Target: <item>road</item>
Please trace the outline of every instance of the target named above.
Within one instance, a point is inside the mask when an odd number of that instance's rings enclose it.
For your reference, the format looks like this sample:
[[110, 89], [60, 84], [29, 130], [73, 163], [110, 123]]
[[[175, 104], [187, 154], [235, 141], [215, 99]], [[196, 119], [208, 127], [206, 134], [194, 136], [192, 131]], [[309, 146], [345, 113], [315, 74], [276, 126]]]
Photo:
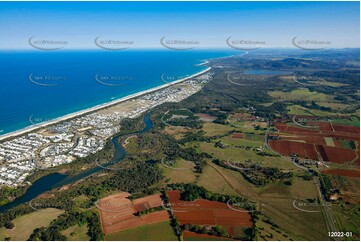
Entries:
[[329, 232], [336, 232], [338, 231], [336, 227], [330, 211], [330, 209], [324, 195], [321, 191], [321, 185], [318, 177], [314, 177], [315, 181], [317, 185], [318, 191], [323, 203], [326, 216], [330, 226], [331, 226], [331, 231]]
[[[336, 227], [330, 211], [330, 209], [328, 205], [324, 195], [321, 190], [321, 184], [318, 177], [314, 177], [318, 192], [323, 204], [324, 204], [325, 216], [326, 214], [326, 219], [331, 228], [331, 231], [328, 232], [336, 232], [338, 231]], [[268, 143], [268, 135], [270, 119], [267, 122], [267, 129], [265, 141], [265, 147], [278, 154], [282, 157], [288, 161], [290, 161], [297, 167], [306, 171], [309, 169], [296, 163], [293, 158], [289, 159], [289, 157], [287, 157], [283, 156], [271, 148], [269, 144]]]

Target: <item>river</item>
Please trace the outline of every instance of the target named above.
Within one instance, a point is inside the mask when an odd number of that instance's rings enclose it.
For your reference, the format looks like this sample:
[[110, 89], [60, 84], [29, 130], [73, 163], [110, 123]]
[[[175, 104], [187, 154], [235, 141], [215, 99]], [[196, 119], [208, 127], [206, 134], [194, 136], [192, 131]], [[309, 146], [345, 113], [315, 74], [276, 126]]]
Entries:
[[[111, 140], [114, 146], [114, 154], [112, 160], [108, 163], [101, 166], [97, 166], [91, 169], [82, 172], [75, 175], [66, 175], [57, 173], [53, 173], [45, 176], [39, 179], [32, 184], [27, 190], [25, 194], [17, 198], [11, 202], [4, 205], [0, 207], [0, 213], [6, 212], [8, 210], [22, 204], [30, 201], [35, 198], [39, 195], [51, 190], [57, 188], [70, 184], [89, 176], [95, 173], [107, 168], [107, 167], [123, 160], [127, 156], [126, 151], [123, 147], [119, 142], [119, 137], [122, 135], [118, 134], [113, 136]], [[128, 135], [133, 135], [143, 133], [147, 131], [153, 127], [153, 124], [150, 118], [151, 113], [147, 113], [143, 119], [145, 126], [141, 131], [134, 132]]]

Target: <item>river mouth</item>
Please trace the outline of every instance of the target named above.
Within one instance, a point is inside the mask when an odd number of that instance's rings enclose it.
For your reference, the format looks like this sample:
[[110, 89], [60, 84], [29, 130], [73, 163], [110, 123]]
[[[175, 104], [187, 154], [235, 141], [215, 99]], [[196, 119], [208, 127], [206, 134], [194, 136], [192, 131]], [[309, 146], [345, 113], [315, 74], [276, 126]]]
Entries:
[[[33, 199], [40, 195], [53, 189], [57, 188], [73, 183], [91, 175], [105, 169], [109, 169], [107, 167], [120, 162], [125, 159], [127, 155], [126, 151], [123, 146], [119, 142], [121, 135], [117, 134], [111, 138], [111, 140], [114, 146], [114, 151], [113, 158], [108, 163], [86, 170], [75, 175], [66, 175], [58, 173], [53, 173], [40, 178], [33, 183], [27, 190], [25, 194], [6, 204], [0, 207], [0, 213], [3, 213], [11, 209], [24, 203], [29, 202]], [[144, 129], [135, 132], [130, 134], [140, 134], [146, 132], [154, 126], [150, 118], [151, 112], [144, 115], [143, 121], [145, 125]]]

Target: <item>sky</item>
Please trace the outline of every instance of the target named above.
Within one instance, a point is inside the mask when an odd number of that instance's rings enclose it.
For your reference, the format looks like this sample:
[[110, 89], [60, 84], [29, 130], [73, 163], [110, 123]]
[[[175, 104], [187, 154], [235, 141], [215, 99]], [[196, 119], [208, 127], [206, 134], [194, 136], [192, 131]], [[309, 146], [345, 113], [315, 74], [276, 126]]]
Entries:
[[161, 48], [160, 39], [165, 38], [200, 42], [198, 47], [207, 48], [227, 48], [226, 39], [231, 36], [235, 39], [265, 42], [265, 47], [293, 47], [292, 38], [329, 41], [332, 48], [359, 47], [360, 39], [360, 2], [0, 2], [0, 49], [15, 50], [32, 49], [29, 43], [29, 38], [40, 40], [53, 40], [66, 42], [66, 49], [97, 49], [94, 38], [129, 41], [133, 42], [132, 48]]

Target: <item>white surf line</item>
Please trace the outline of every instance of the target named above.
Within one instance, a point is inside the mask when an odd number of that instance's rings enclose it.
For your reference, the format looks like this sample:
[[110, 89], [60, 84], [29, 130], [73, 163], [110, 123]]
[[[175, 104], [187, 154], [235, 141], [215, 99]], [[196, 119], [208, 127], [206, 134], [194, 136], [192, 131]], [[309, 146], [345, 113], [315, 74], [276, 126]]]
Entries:
[[53, 120], [29, 126], [25, 128], [5, 134], [0, 136], [0, 141], [8, 138], [18, 136], [38, 129], [47, 127], [52, 124], [54, 124], [77, 117], [83, 115], [87, 114], [121, 103], [141, 96], [147, 94], [169, 87], [196, 77], [210, 71], [212, 67], [208, 67], [208, 68], [204, 70], [187, 77], [181, 79], [176, 81], [172, 82], [156, 87], [143, 91], [133, 94], [127, 96], [116, 100], [97, 105], [93, 107], [82, 110], [77, 112], [71, 113]]

